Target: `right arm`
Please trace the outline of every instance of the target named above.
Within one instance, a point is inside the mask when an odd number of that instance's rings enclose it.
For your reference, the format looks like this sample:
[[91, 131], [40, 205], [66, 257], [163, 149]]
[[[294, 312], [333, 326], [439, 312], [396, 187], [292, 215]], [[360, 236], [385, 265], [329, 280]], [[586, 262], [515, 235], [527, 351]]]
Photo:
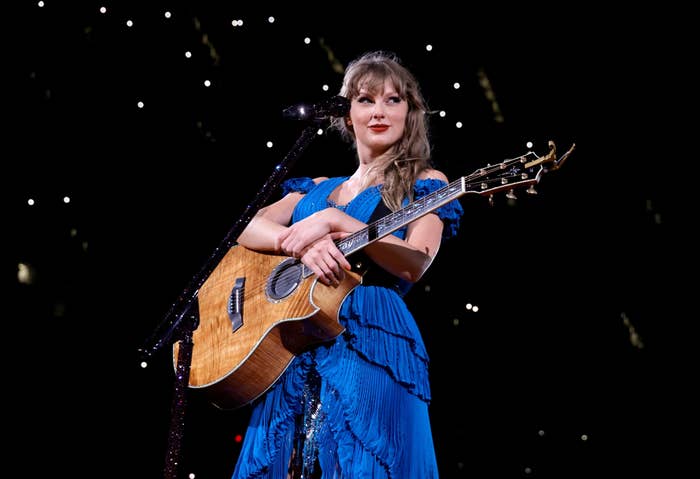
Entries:
[[[338, 284], [343, 274], [342, 268], [350, 270], [350, 264], [333, 242], [343, 234], [326, 230], [328, 225], [322, 222], [317, 223], [317, 228], [309, 227], [309, 221], [302, 221], [307, 227], [307, 232], [317, 231], [299, 244], [300, 250], [296, 251], [283, 247], [283, 242], [289, 233], [293, 210], [305, 194], [297, 192], [291, 192], [278, 201], [260, 209], [252, 219], [237, 239], [238, 244], [253, 250], [286, 255], [298, 258], [317, 275], [320, 281], [327, 285]], [[315, 183], [321, 181], [325, 178], [316, 178]]]
[[291, 221], [293, 211], [297, 203], [304, 195], [297, 192], [291, 192], [283, 197], [283, 198], [260, 209], [252, 219], [237, 239], [238, 243], [245, 247], [253, 250], [280, 253], [282, 252], [278, 237], [284, 232]]

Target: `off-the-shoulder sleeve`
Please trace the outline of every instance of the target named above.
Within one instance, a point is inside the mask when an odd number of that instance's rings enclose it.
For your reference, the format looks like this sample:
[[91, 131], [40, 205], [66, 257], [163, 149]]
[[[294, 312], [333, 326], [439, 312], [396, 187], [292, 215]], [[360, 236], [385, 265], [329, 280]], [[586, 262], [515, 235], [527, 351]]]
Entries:
[[281, 186], [282, 192], [282, 196], [284, 196], [291, 192], [308, 193], [315, 185], [314, 181], [309, 177], [298, 177], [289, 179], [283, 182]]
[[[443, 239], [447, 239], [456, 235], [459, 229], [460, 221], [464, 211], [460, 202], [455, 199], [433, 211], [440, 217], [444, 224], [443, 233]], [[428, 178], [426, 179], [418, 179], [414, 186], [414, 200], [417, 200], [443, 187], [447, 186], [446, 182], [436, 179]]]

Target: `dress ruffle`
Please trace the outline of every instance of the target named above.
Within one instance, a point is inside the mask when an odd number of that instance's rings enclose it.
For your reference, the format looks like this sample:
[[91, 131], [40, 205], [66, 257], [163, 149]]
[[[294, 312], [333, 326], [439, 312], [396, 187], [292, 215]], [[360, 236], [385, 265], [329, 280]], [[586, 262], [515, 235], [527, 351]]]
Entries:
[[295, 417], [302, 412], [303, 403], [301, 399], [307, 375], [312, 365], [311, 358], [301, 355], [293, 360], [294, 366], [287, 369], [275, 385], [263, 396], [264, 400], [259, 399], [253, 403], [253, 408], [247, 432], [239, 456], [247, 459], [243, 461], [238, 461], [233, 476], [235, 478], [287, 478], [288, 462], [293, 450]]
[[[462, 206], [459, 201], [453, 200], [438, 208], [434, 212], [440, 217], [444, 224], [443, 234], [442, 235], [443, 239], [447, 239], [455, 236], [458, 232], [461, 218], [464, 212]], [[417, 180], [414, 186], [414, 199], [417, 200], [447, 185], [444, 181], [430, 178]]]
[[428, 355], [415, 321], [403, 320], [410, 314], [404, 302], [396, 302], [396, 292], [384, 287], [368, 286], [357, 289], [346, 299], [341, 308], [341, 318], [347, 318], [343, 321], [350, 346], [369, 361], [380, 366], [390, 373], [394, 379], [406, 387], [408, 391], [426, 401], [430, 401], [430, 389], [428, 377]]
[[282, 197], [291, 192], [308, 193], [315, 185], [311, 177], [299, 177], [297, 178], [292, 178], [285, 181], [281, 184]]

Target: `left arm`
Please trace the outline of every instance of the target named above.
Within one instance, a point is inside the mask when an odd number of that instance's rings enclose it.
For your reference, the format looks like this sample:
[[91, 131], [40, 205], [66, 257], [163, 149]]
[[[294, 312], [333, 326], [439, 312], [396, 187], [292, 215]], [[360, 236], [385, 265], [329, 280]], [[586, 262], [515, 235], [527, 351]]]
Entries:
[[435, 214], [430, 213], [408, 224], [405, 241], [393, 235], [389, 235], [369, 245], [365, 249], [366, 254], [376, 263], [390, 273], [404, 280], [411, 282], [417, 282], [427, 270], [438, 252], [441, 241], [443, 226], [442, 220]]
[[[444, 223], [436, 213], [430, 213], [415, 220], [408, 225], [404, 241], [393, 235], [389, 235], [367, 246], [365, 252], [374, 262], [390, 273], [408, 282], [417, 282], [427, 270], [438, 252], [442, 239]], [[424, 171], [418, 179], [434, 179], [449, 183], [446, 175], [438, 170], [431, 169]]]

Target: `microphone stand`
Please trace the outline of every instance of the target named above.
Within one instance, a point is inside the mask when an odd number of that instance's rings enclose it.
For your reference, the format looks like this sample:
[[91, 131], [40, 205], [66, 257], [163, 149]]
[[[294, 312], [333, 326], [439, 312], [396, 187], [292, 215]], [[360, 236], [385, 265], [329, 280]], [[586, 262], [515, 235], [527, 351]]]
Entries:
[[174, 302], [163, 320], [139, 351], [144, 359], [149, 358], [164, 346], [179, 340], [179, 347], [172, 403], [172, 409], [165, 468], [165, 479], [176, 479], [182, 442], [186, 401], [186, 391], [188, 386], [193, 344], [192, 333], [198, 326], [199, 318], [197, 304], [198, 291], [225, 255], [236, 244], [236, 239], [261, 207], [265, 205], [273, 190], [278, 187], [291, 168], [314, 137], [322, 119], [314, 119], [304, 129], [292, 148], [280, 163], [274, 169], [269, 178], [229, 231], [204, 265]]

